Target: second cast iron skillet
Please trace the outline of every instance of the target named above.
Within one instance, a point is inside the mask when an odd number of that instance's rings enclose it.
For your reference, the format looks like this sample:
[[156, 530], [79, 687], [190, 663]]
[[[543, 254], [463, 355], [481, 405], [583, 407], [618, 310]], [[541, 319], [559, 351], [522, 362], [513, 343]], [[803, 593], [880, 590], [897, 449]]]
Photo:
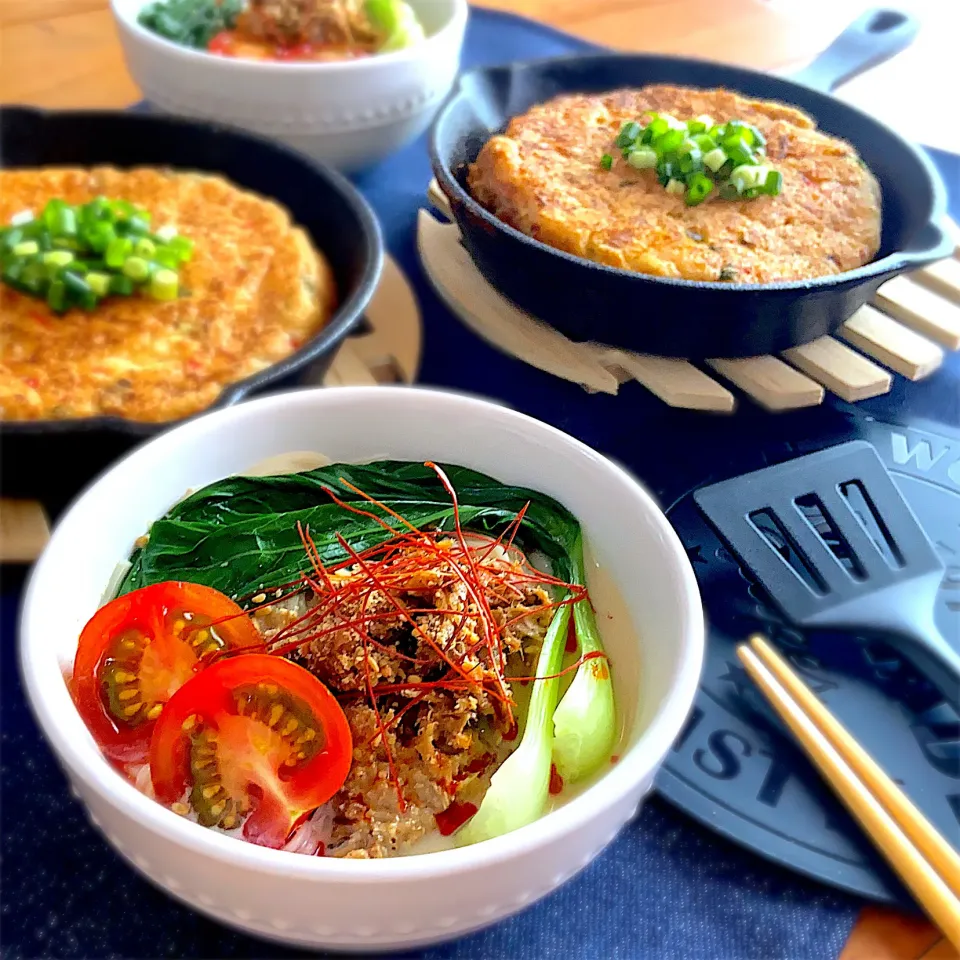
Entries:
[[[855, 22], [809, 67], [792, 80], [706, 61], [664, 56], [602, 54], [570, 57], [480, 69], [465, 74], [433, 125], [429, 144], [434, 174], [449, 201], [467, 250], [485, 277], [516, 304], [576, 340], [593, 340], [644, 352], [694, 358], [745, 356], [778, 352], [834, 331], [868, 300], [883, 281], [949, 255], [952, 246], [938, 223], [946, 208], [945, 192], [934, 168], [922, 152], [880, 122], [825, 92], [895, 54], [911, 43], [918, 26], [913, 18], [895, 11], [871, 11]], [[601, 265], [554, 249], [504, 224], [474, 200], [465, 187], [466, 170], [490, 135], [503, 130], [511, 118], [557, 95], [576, 92], [596, 93], [655, 83], [672, 83], [704, 88], [724, 87], [752, 97], [793, 104], [811, 115], [822, 130], [850, 141], [880, 182], [883, 200], [881, 248], [873, 262], [851, 271], [807, 281], [758, 285], [678, 280], [643, 275]]]
[[[104, 111], [47, 111], [19, 106], [0, 109], [0, 167], [22, 167], [114, 165], [120, 167], [145, 165], [215, 173], [286, 206], [330, 264], [340, 299], [332, 318], [294, 354], [249, 377], [227, 386], [208, 410], [231, 405], [259, 392], [296, 385], [305, 375], [315, 379], [330, 362], [344, 339], [362, 322], [362, 314], [375, 291], [382, 265], [383, 241], [375, 215], [358, 191], [338, 174], [278, 144], [226, 127], [160, 115]], [[116, 417], [0, 422], [0, 495], [40, 499], [54, 514], [106, 466], [140, 442], [174, 425], [170, 422], [138, 422]]]

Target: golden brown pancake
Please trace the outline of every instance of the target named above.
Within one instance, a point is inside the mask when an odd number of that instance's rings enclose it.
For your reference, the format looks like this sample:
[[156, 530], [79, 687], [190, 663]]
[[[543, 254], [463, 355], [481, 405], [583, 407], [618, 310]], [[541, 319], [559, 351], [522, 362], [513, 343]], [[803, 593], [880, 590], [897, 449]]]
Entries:
[[[494, 136], [484, 145], [467, 178], [474, 197], [505, 223], [557, 249], [614, 267], [642, 273], [689, 280], [752, 283], [805, 280], [846, 271], [869, 262], [879, 249], [881, 200], [878, 183], [849, 143], [818, 131], [811, 117], [783, 104], [748, 99], [730, 91], [655, 85], [636, 90], [624, 89], [601, 95], [564, 95], [536, 107], [513, 119], [503, 135]], [[669, 195], [650, 170], [637, 172], [622, 159], [613, 142], [626, 121], [638, 120], [648, 111], [667, 113], [685, 121], [706, 113], [718, 123], [736, 119], [756, 125], [767, 138], [767, 160], [784, 175], [781, 195], [740, 201], [720, 200], [715, 193], [699, 206], [687, 207], [682, 196]], [[607, 152], [616, 158], [612, 171], [602, 170], [599, 160]]]
[[0, 284], [0, 420], [62, 419], [109, 415], [150, 422], [173, 420], [199, 412], [211, 404], [225, 387], [289, 356], [330, 319], [337, 296], [330, 266], [283, 207], [214, 175], [149, 168], [123, 170], [102, 167], [0, 170], [0, 224], [24, 209], [39, 212], [50, 198], [59, 198], [76, 205], [100, 196], [130, 200], [151, 212], [153, 230], [168, 224], [195, 241], [194, 258], [180, 268], [181, 298], [162, 303], [141, 295], [107, 298], [91, 313], [73, 309], [58, 317], [41, 301]]

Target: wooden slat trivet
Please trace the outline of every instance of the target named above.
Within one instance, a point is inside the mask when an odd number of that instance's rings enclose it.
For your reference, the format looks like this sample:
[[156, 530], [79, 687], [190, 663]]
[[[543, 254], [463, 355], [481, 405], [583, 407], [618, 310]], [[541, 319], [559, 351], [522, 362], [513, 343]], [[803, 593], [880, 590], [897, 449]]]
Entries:
[[822, 385], [773, 356], [762, 356], [747, 358], [706, 360], [707, 364], [769, 410], [778, 411], [820, 405], [824, 396], [824, 389]]
[[[938, 343], [960, 347], [960, 304], [943, 295], [952, 287], [954, 261], [950, 260], [883, 285], [876, 302], [898, 312], [903, 322], [871, 307], [863, 307], [837, 334], [783, 352], [782, 356], [709, 360], [705, 365], [755, 401], [774, 411], [820, 404], [827, 389], [850, 403], [887, 393], [892, 385], [892, 371], [915, 381], [929, 375], [941, 365], [944, 353]], [[486, 282], [463, 247], [446, 198], [434, 180], [426, 191], [430, 202], [448, 222], [443, 223], [423, 209], [418, 220], [418, 240], [422, 263], [441, 298], [477, 333], [506, 352], [548, 372], [580, 384], [589, 391], [616, 393], [624, 379], [634, 379], [671, 406], [728, 413], [736, 407], [733, 393], [698, 366], [686, 361], [631, 353], [599, 343], [573, 343], [553, 328], [517, 308]], [[960, 229], [956, 254], [960, 257]]]
[[604, 345], [574, 343], [551, 328], [521, 311], [481, 278], [467, 252], [458, 241], [456, 226], [439, 223], [431, 214], [421, 209], [418, 222], [418, 242], [421, 259], [438, 294], [474, 331], [506, 351], [545, 371], [579, 384], [591, 392], [617, 393], [619, 388], [618, 370], [623, 370], [668, 404], [702, 410], [728, 411], [733, 409], [734, 396], [693, 365], [684, 361], [633, 354]]
[[915, 282], [906, 276], [900, 276], [882, 285], [877, 292], [874, 302], [879, 309], [910, 327], [923, 336], [950, 350], [960, 349], [960, 309], [941, 295]]
[[920, 283], [956, 304], [960, 304], [960, 257], [953, 257], [938, 262], [918, 271], [913, 275], [916, 279]]
[[11, 499], [0, 499], [0, 561], [7, 563], [30, 563], [39, 555], [49, 538], [50, 533], [49, 522], [41, 504], [35, 501]]
[[783, 356], [788, 362], [848, 402], [855, 402], [887, 393], [891, 387], [892, 376], [889, 372], [832, 337], [824, 336], [812, 342], [784, 351]]
[[944, 355], [941, 348], [872, 307], [864, 306], [839, 330], [840, 335], [851, 344], [906, 378], [914, 381], [926, 377], [941, 365]]
[[[421, 354], [422, 328], [419, 308], [411, 286], [392, 258], [387, 257], [380, 284], [365, 314], [370, 329], [362, 335], [345, 340], [323, 379], [323, 385], [328, 387], [413, 382], [418, 374]], [[37, 501], [0, 499], [0, 563], [23, 564], [35, 560], [47, 542], [50, 532], [48, 520], [42, 506]]]

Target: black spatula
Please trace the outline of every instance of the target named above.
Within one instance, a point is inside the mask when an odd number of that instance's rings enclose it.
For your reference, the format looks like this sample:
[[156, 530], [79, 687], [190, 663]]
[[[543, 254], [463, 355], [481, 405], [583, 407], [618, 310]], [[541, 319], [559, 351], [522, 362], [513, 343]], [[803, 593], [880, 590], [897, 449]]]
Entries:
[[872, 446], [864, 441], [853, 441], [701, 489], [693, 495], [696, 503], [737, 556], [763, 586], [789, 619], [799, 626], [847, 629], [882, 635], [936, 685], [951, 705], [960, 710], [960, 653], [941, 635], [934, 622], [934, 600], [943, 575], [943, 563]]

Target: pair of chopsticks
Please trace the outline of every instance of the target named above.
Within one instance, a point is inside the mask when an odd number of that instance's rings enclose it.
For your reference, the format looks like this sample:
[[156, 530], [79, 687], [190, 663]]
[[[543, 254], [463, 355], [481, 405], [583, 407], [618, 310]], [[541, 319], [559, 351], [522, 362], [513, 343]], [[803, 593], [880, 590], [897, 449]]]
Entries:
[[748, 673], [792, 731], [817, 767], [930, 917], [956, 948], [960, 949], [960, 856], [822, 703], [779, 654], [761, 637], [753, 636], [748, 644], [739, 645], [737, 652]]

